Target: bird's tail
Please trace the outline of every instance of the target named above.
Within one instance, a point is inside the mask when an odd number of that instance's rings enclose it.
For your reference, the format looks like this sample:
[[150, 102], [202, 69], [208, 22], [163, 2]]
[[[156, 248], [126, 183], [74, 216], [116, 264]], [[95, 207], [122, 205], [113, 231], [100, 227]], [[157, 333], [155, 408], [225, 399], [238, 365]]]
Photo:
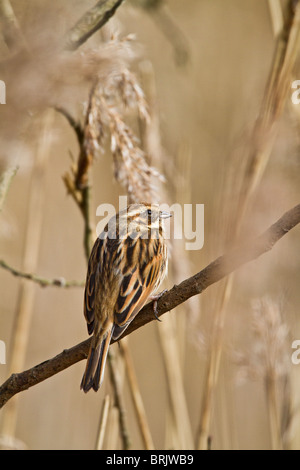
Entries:
[[86, 393], [92, 388], [96, 391], [98, 390], [102, 383], [104, 375], [105, 364], [110, 343], [114, 328], [114, 325], [110, 330], [98, 339], [94, 336], [92, 339], [92, 341], [87, 359], [86, 368], [82, 379], [80, 388]]

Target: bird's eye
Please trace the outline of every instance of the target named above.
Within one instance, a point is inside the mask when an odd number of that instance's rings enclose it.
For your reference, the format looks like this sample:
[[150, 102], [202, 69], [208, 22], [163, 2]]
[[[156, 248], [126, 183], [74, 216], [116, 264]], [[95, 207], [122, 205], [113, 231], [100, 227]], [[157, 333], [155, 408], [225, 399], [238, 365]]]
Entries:
[[150, 208], [149, 210], [148, 208], [147, 213], [150, 217], [152, 213]]

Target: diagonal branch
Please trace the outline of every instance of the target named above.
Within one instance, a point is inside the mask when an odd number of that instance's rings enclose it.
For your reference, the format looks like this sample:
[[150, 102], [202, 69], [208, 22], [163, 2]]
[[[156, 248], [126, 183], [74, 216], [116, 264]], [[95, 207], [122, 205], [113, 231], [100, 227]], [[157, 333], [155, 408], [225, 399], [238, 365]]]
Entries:
[[[200, 272], [176, 285], [162, 296], [158, 302], [158, 312], [159, 316], [173, 309], [190, 298], [201, 293], [210, 286], [222, 279], [243, 265], [271, 250], [280, 239], [300, 222], [300, 204], [287, 212], [275, 223], [264, 232], [261, 236], [243, 243], [211, 263]], [[0, 408], [4, 406], [8, 400], [16, 394], [29, 388], [41, 382], [87, 357], [90, 338], [80, 343], [50, 359], [36, 366], [21, 373], [11, 375], [8, 379], [0, 388]], [[124, 333], [123, 337], [131, 333], [142, 326], [154, 320], [152, 304], [148, 304], [140, 312]]]

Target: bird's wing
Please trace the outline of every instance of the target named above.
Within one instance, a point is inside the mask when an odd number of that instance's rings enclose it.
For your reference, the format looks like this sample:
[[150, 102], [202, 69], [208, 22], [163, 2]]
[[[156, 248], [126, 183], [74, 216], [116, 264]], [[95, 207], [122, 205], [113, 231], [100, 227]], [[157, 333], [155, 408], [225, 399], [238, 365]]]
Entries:
[[127, 261], [124, 266], [123, 278], [121, 283], [118, 297], [115, 306], [115, 313], [114, 317], [115, 327], [113, 335], [113, 339], [118, 339], [126, 328], [145, 304], [147, 300], [159, 284], [160, 273], [164, 262], [162, 253], [155, 253], [150, 259], [145, 250], [141, 254], [141, 248], [145, 240], [138, 239], [133, 248], [135, 252], [132, 256], [127, 250], [126, 257], [132, 259], [131, 263]]
[[90, 255], [88, 266], [85, 289], [84, 300], [84, 315], [87, 323], [88, 333], [92, 334], [94, 330], [95, 318], [95, 295], [99, 286], [99, 272], [97, 272], [99, 269], [99, 263], [102, 251], [104, 241], [98, 237], [94, 245]]

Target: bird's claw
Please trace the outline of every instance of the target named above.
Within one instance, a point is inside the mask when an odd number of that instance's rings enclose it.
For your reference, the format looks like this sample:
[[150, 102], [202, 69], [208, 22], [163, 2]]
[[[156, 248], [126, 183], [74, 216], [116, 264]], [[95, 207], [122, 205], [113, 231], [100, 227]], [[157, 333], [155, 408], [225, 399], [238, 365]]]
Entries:
[[158, 301], [167, 290], [166, 288], [165, 290], [158, 294], [153, 296], [150, 296], [150, 298], [153, 302], [153, 312], [156, 319], [157, 320], [161, 322], [160, 318], [158, 316], [158, 312], [157, 307]]

